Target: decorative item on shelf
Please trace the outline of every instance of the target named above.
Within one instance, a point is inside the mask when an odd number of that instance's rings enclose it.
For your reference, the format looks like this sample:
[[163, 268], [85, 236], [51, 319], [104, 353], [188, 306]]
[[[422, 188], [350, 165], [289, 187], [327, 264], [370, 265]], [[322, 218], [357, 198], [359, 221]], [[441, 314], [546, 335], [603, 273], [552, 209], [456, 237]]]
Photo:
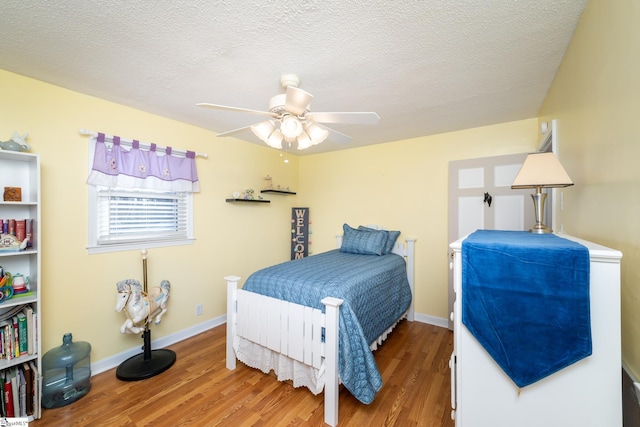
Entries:
[[30, 236], [26, 236], [22, 241], [18, 240], [16, 236], [13, 234], [6, 233], [8, 234], [0, 234], [0, 252], [15, 252], [25, 250], [30, 240]]
[[264, 190], [271, 190], [273, 187], [272, 178], [271, 176], [267, 174], [264, 178], [265, 182]]
[[254, 190], [250, 188], [245, 190], [243, 198], [246, 200], [254, 200]]
[[4, 187], [3, 201], [7, 201], [18, 202], [22, 201], [21, 188], [19, 187]]
[[25, 277], [22, 273], [18, 273], [11, 277], [10, 282], [14, 295], [19, 295], [28, 292], [30, 283], [30, 277]]
[[25, 141], [29, 133], [26, 133], [22, 136], [19, 135], [18, 132], [14, 132], [12, 138], [4, 142], [0, 141], [0, 149], [10, 151], [14, 151], [18, 152], [25, 151], [29, 151], [31, 148]]
[[9, 272], [5, 272], [0, 280], [0, 303], [12, 297], [14, 293], [13, 287], [11, 285], [11, 275]]
[[232, 193], [233, 198], [235, 199], [239, 199], [241, 195], [241, 193], [236, 191]]

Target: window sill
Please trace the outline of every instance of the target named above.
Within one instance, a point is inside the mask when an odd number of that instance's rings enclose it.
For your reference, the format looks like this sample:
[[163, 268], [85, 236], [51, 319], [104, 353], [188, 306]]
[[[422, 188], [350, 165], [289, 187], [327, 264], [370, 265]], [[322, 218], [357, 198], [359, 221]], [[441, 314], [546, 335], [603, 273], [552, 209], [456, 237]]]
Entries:
[[195, 239], [183, 239], [185, 240], [165, 241], [155, 241], [131, 243], [116, 244], [112, 245], [98, 246], [87, 246], [86, 248], [89, 254], [95, 254], [117, 252], [155, 248], [178, 246], [191, 245], [195, 242]]

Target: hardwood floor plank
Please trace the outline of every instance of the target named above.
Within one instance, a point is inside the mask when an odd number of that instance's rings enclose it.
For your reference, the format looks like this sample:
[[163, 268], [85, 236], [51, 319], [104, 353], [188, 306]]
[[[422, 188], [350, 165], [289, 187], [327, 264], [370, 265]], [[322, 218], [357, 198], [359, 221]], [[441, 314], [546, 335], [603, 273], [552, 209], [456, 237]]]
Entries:
[[[294, 388], [289, 382], [278, 382], [274, 375], [266, 375], [239, 362], [235, 371], [227, 371], [225, 361], [225, 324], [169, 347], [177, 353], [176, 363], [168, 370], [154, 377], [139, 381], [121, 381], [116, 378], [114, 369], [91, 377], [92, 389], [84, 398], [62, 408], [44, 409], [42, 418], [31, 423], [30, 427], [59, 426], [106, 426], [129, 427], [154, 426], [324, 426], [324, 411], [323, 394], [315, 396], [305, 388]], [[450, 374], [448, 363], [452, 348], [452, 333], [446, 329], [421, 323], [402, 321], [374, 354], [383, 379], [383, 386], [372, 403], [364, 406], [341, 385], [339, 401], [339, 425], [347, 427], [406, 426], [435, 427], [451, 427], [455, 424], [450, 419]]]

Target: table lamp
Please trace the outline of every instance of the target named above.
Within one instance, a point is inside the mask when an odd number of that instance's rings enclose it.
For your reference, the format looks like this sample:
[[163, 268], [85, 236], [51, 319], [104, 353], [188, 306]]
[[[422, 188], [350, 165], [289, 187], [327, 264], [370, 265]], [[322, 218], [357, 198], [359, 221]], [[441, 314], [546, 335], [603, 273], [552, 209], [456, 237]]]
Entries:
[[545, 202], [547, 194], [542, 192], [542, 188], [557, 188], [571, 186], [573, 183], [555, 155], [551, 152], [539, 152], [529, 154], [522, 165], [511, 187], [512, 189], [535, 188], [535, 193], [531, 195], [534, 205], [536, 223], [530, 231], [539, 234], [551, 233], [553, 231], [543, 223]]

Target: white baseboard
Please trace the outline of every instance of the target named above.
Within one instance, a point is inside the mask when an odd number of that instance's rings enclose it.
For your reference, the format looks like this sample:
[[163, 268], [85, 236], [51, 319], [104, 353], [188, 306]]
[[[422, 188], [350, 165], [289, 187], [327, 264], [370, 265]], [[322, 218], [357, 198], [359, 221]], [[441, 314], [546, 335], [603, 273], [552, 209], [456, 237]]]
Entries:
[[[177, 332], [152, 341], [152, 349], [163, 348], [192, 337], [205, 331], [226, 323], [226, 314]], [[141, 352], [140, 345], [136, 347], [93, 363], [91, 363], [91, 374], [94, 375], [101, 373], [116, 367], [121, 363], [131, 357], [135, 356]], [[415, 313], [415, 321], [441, 327], [448, 328], [448, 323], [447, 319], [437, 317], [418, 313]]]
[[441, 327], [448, 328], [448, 320], [445, 318], [441, 318], [433, 316], [417, 313], [415, 313], [414, 319], [419, 322]]
[[[226, 323], [226, 314], [177, 332], [152, 341], [151, 345], [152, 349], [163, 348], [184, 340], [220, 325]], [[125, 360], [136, 355], [141, 353], [140, 345], [136, 347], [93, 363], [91, 363], [91, 376], [95, 375], [116, 367]]]

